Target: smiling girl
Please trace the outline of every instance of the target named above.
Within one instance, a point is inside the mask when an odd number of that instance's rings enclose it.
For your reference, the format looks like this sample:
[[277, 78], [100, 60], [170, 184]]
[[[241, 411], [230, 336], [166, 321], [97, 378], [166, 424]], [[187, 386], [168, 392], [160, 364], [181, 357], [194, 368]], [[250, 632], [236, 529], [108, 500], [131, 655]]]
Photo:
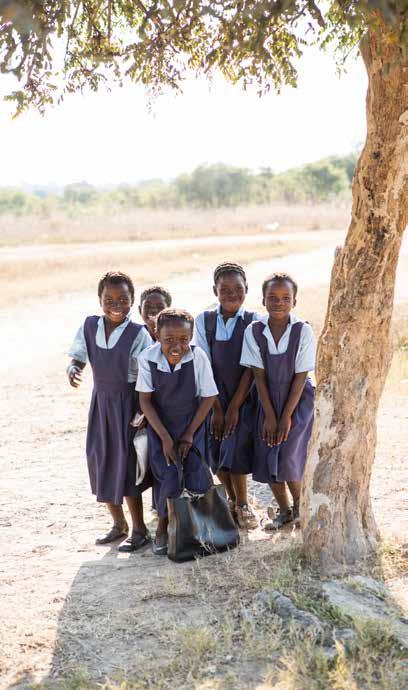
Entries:
[[200, 347], [190, 347], [193, 330], [194, 319], [187, 311], [169, 308], [161, 311], [157, 318], [156, 336], [158, 342], [142, 352], [138, 359], [139, 368], [136, 388], [139, 393], [141, 408], [148, 422], [149, 462], [154, 477], [153, 492], [159, 519], [153, 550], [156, 555], [167, 555], [167, 529], [168, 523], [167, 498], [180, 496], [181, 491], [177, 462], [182, 462], [186, 490], [203, 494], [209, 487], [208, 475], [201, 461], [191, 450], [192, 445], [205, 457], [206, 442], [205, 421], [217, 394], [217, 390], [208, 359]]
[[133, 525], [131, 537], [118, 548], [122, 551], [135, 551], [150, 540], [144, 521], [141, 493], [152, 483], [147, 478], [141, 486], [135, 487], [136, 471], [136, 458], [132, 441], [135, 430], [129, 425], [139, 407], [135, 387], [137, 371], [137, 357], [152, 341], [146, 329], [130, 320], [129, 313], [134, 301], [134, 286], [129, 276], [120, 272], [109, 272], [99, 281], [98, 294], [103, 316], [88, 316], [78, 332], [69, 352], [72, 359], [67, 371], [70, 385], [76, 388], [81, 384], [82, 371], [89, 359], [93, 371], [94, 385], [89, 413], [86, 449], [89, 475], [92, 492], [98, 501], [106, 504], [113, 520], [113, 526], [106, 534], [96, 540], [96, 544], [106, 544], [128, 535], [128, 527], [122, 506], [124, 496], [130, 511]]
[[[241, 362], [243, 366], [251, 367], [254, 374], [259, 397], [256, 426], [253, 480], [269, 484], [279, 506], [279, 513], [265, 529], [278, 529], [292, 520], [299, 524], [299, 506], [301, 483], [313, 423], [314, 407], [314, 389], [307, 373], [315, 369], [316, 344], [313, 332], [309, 324], [300, 320], [291, 310], [296, 306], [297, 285], [292, 277], [283, 273], [275, 273], [265, 279], [262, 286], [263, 304], [268, 312], [267, 316], [249, 326], [245, 333]], [[293, 505], [289, 502], [287, 486], [292, 497]]]

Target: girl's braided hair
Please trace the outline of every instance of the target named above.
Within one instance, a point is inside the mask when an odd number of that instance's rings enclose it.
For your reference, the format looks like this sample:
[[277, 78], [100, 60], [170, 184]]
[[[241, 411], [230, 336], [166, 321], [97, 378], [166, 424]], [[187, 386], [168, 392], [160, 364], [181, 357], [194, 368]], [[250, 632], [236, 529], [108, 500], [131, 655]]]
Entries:
[[229, 262], [225, 262], [220, 264], [215, 268], [214, 273], [214, 283], [215, 285], [222, 275], [232, 273], [236, 273], [241, 276], [246, 286], [247, 284], [247, 280], [245, 272], [242, 266], [238, 264]]
[[194, 318], [187, 310], [171, 308], [167, 308], [162, 310], [157, 317], [156, 326], [157, 332], [167, 323], [176, 322], [180, 322], [189, 324], [192, 330], [194, 326]]
[[133, 282], [131, 278], [126, 274], [119, 271], [108, 271], [100, 280], [98, 286], [98, 297], [101, 298], [104, 288], [108, 285], [119, 285], [123, 283], [127, 285], [130, 293], [132, 304], [133, 304], [135, 295], [135, 291]]
[[296, 297], [298, 286], [296, 282], [289, 274], [282, 272], [276, 272], [269, 275], [263, 282], [262, 287], [262, 293], [264, 298], [265, 296], [266, 290], [270, 282], [289, 282], [292, 286], [294, 299]]
[[170, 307], [172, 303], [172, 298], [169, 292], [163, 288], [159, 286], [153, 286], [146, 289], [141, 293], [140, 298], [140, 307], [145, 299], [150, 295], [154, 293], [160, 294], [163, 298], [167, 306]]

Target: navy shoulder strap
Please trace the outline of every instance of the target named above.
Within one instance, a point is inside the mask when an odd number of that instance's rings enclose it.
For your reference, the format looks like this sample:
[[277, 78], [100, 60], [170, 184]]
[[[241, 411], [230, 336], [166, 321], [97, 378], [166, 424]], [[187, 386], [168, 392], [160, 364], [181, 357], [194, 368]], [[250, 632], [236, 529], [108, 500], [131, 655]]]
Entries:
[[204, 323], [207, 342], [211, 349], [212, 341], [215, 339], [217, 322], [217, 313], [216, 309], [211, 311], [204, 311]]
[[252, 323], [254, 314], [253, 312], [249, 312], [245, 311], [243, 316], [243, 320], [246, 328], [250, 323]]

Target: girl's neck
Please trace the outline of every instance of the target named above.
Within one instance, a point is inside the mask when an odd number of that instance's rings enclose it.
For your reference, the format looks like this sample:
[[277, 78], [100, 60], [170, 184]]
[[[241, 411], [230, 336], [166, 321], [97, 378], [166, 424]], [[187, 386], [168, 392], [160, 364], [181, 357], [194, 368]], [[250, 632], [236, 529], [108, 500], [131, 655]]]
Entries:
[[286, 329], [287, 326], [290, 322], [290, 315], [289, 315], [284, 319], [280, 319], [276, 320], [272, 318], [269, 316], [268, 320], [268, 324], [270, 328], [279, 329]]
[[220, 305], [220, 313], [225, 323], [231, 318], [234, 318], [238, 312], [240, 310], [236, 310], [236, 311], [232, 313], [231, 312], [227, 313]]

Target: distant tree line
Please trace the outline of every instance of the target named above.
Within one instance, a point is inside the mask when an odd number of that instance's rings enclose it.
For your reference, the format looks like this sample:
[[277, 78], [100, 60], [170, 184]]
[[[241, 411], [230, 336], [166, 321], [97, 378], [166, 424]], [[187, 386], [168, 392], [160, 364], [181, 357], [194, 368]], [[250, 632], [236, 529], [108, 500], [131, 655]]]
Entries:
[[334, 156], [277, 174], [265, 167], [255, 174], [248, 169], [219, 164], [198, 166], [191, 174], [183, 174], [168, 183], [160, 179], [144, 181], [135, 186], [123, 185], [111, 190], [99, 189], [85, 182], [67, 185], [59, 195], [40, 188], [30, 193], [14, 188], [0, 188], [0, 214], [26, 215], [31, 213], [47, 215], [59, 209], [68, 213], [128, 210], [135, 208], [177, 208], [184, 207], [207, 208], [230, 207], [241, 205], [262, 205], [277, 201], [293, 204], [308, 202], [318, 203], [349, 196], [357, 155], [352, 153], [346, 156]]

